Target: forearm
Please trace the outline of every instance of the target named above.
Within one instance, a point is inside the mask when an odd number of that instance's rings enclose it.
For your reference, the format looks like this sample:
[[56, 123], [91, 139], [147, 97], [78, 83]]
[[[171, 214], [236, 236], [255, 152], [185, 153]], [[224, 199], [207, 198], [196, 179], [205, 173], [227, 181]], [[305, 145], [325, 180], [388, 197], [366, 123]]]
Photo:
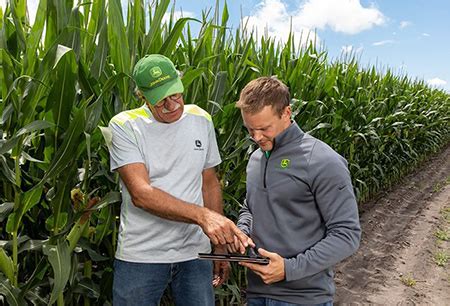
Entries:
[[204, 208], [195, 204], [189, 203], [181, 200], [158, 188], [148, 185], [139, 190], [132, 195], [132, 200], [134, 205], [151, 213], [165, 219], [182, 222], [199, 224], [202, 218]]
[[208, 208], [218, 213], [223, 215], [223, 202], [220, 185], [218, 181], [207, 184], [202, 189], [202, 190], [204, 205], [204, 207]]

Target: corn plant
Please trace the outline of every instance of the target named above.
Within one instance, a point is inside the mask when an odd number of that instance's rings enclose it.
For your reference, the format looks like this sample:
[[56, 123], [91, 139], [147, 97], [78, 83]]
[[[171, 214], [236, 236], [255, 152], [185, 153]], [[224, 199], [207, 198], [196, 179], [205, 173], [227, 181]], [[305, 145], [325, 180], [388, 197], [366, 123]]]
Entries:
[[[120, 198], [117, 175], [109, 171], [109, 155], [101, 130], [116, 113], [142, 104], [133, 96], [134, 84], [130, 77], [133, 65], [147, 53], [161, 53], [171, 58], [182, 73], [187, 103], [197, 104], [212, 114], [223, 161], [218, 170], [223, 190], [226, 215], [235, 220], [245, 195], [245, 170], [249, 152], [255, 149], [242, 125], [239, 112], [234, 106], [240, 91], [250, 80], [260, 76], [275, 75], [289, 86], [292, 96], [293, 117], [305, 131], [326, 142], [348, 160], [355, 191], [361, 203], [380, 190], [396, 182], [431, 153], [436, 152], [449, 142], [449, 116], [450, 96], [441, 90], [429, 88], [422, 82], [375, 67], [361, 67], [354, 56], [330, 61], [325, 49], [312, 43], [297, 47], [292, 33], [286, 43], [279, 43], [273, 37], [259, 36], [244, 26], [232, 31], [229, 27], [227, 6], [206, 9], [200, 19], [182, 18], [175, 20], [173, 6], [167, 23], [162, 22], [165, 13], [169, 11], [170, 1], [162, 0], [146, 5], [143, 0], [128, 1], [127, 14], [122, 11], [121, 0], [99, 0], [88, 2], [68, 0], [40, 0], [34, 24], [27, 18], [27, 0], [9, 0], [5, 10], [0, 12], [1, 82], [0, 123], [0, 293], [10, 305], [34, 304], [83, 305], [111, 303], [112, 265], [116, 243]], [[230, 281], [215, 293], [221, 305], [241, 304], [241, 289], [245, 287], [245, 271], [235, 266]], [[192, 30], [191, 23], [200, 25], [197, 33]]]

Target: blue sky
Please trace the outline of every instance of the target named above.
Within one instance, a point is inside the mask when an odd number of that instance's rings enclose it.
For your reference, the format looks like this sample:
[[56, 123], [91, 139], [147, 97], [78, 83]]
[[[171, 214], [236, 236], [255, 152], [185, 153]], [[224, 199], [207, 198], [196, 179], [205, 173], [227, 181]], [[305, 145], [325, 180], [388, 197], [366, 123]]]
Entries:
[[[298, 0], [227, 0], [230, 17], [229, 26], [236, 28], [241, 21], [241, 16], [245, 18], [250, 26], [256, 28], [261, 35], [265, 31], [281, 40], [285, 39], [292, 19], [292, 30], [298, 33], [316, 30], [317, 39], [328, 52], [330, 58], [335, 59], [349, 51], [357, 56], [364, 67], [375, 64], [379, 69], [388, 67], [398, 74], [406, 74], [411, 78], [423, 79], [431, 85], [450, 91], [450, 0]], [[201, 18], [201, 11], [215, 6], [216, 0], [176, 0], [175, 6], [178, 16], [182, 10], [184, 16]], [[31, 20], [34, 16], [38, 0], [27, 0]], [[221, 10], [225, 0], [219, 0]], [[6, 0], [0, 0], [3, 7]], [[125, 4], [128, 0], [120, 0]]]

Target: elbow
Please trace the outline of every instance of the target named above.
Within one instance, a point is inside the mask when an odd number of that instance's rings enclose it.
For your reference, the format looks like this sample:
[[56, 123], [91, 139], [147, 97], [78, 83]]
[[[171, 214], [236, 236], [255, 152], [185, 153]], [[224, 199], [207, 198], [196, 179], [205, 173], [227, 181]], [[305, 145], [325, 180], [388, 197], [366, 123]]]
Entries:
[[354, 254], [359, 249], [361, 236], [361, 231], [360, 227], [357, 227], [351, 228], [348, 227], [346, 228], [334, 233], [333, 236], [338, 237], [339, 237], [340, 243], [342, 247], [341, 249], [344, 256], [343, 258], [345, 258]]
[[348, 252], [348, 256], [352, 255], [353, 254], [359, 249], [361, 237], [361, 232], [362, 234], [361, 227], [359, 221], [354, 221], [352, 222], [348, 222], [340, 228], [340, 233], [342, 234], [342, 238], [347, 246]]
[[351, 241], [350, 246], [351, 244], [350, 250], [351, 248], [351, 254], [353, 254], [359, 249], [361, 237], [361, 229], [358, 227], [352, 231], [351, 237]]
[[148, 204], [148, 197], [149, 193], [145, 188], [141, 188], [136, 190], [130, 191], [130, 194], [131, 200], [134, 206], [140, 208], [145, 209]]
[[143, 203], [142, 198], [138, 195], [134, 194], [132, 195], [131, 196], [131, 200], [134, 206], [139, 208], [143, 208]]

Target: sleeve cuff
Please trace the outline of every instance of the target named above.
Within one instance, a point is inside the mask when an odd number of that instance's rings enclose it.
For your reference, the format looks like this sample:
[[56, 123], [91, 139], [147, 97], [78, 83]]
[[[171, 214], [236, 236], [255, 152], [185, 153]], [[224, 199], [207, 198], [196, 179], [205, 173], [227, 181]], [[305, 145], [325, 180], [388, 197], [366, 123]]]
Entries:
[[294, 271], [296, 270], [295, 268], [296, 264], [295, 266], [296, 259], [294, 258], [288, 259], [290, 258], [284, 258], [284, 262], [285, 278], [286, 281], [292, 281], [298, 279], [296, 276]]

